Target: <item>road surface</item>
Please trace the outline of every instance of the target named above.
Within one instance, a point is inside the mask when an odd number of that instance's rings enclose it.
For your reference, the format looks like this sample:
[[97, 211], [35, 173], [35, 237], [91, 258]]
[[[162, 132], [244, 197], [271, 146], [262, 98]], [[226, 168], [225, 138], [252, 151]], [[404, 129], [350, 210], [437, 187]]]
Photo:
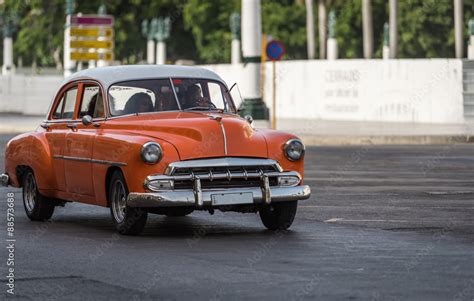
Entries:
[[[151, 215], [144, 234], [138, 237], [125, 237], [115, 233], [107, 208], [68, 203], [64, 208], [57, 208], [52, 220], [46, 223], [30, 222], [25, 215], [21, 199], [21, 189], [0, 188], [1, 238], [7, 246], [6, 217], [7, 193], [13, 192], [15, 201], [15, 298], [19, 300], [242, 300], [472, 300], [474, 296], [474, 147], [470, 145], [449, 145], [444, 146], [389, 146], [309, 147], [306, 158], [306, 183], [312, 187], [312, 199], [300, 202], [296, 219], [290, 231], [273, 233], [265, 230], [255, 214], [196, 212], [187, 217], [173, 218]], [[3, 294], [7, 289], [7, 262], [10, 252], [4, 247], [0, 251]], [[0, 151], [11, 136], [0, 136]], [[0, 164], [3, 168], [3, 151]]]

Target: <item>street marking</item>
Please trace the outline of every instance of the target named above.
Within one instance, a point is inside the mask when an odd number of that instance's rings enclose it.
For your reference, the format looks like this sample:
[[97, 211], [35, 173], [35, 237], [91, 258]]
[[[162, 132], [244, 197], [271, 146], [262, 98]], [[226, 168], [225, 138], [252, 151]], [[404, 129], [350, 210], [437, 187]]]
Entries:
[[327, 223], [344, 222], [391, 222], [408, 223], [413, 221], [403, 220], [375, 220], [377, 219], [369, 220], [370, 219], [364, 220], [359, 220], [339, 218], [333, 218], [323, 221]]

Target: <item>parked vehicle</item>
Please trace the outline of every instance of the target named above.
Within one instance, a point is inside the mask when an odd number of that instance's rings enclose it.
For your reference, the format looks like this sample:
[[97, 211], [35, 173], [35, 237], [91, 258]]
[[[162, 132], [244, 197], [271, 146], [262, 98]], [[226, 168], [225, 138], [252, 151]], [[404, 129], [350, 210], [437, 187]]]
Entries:
[[263, 224], [270, 230], [287, 229], [294, 220], [298, 200], [310, 198], [310, 188], [303, 183], [305, 147], [295, 135], [273, 130], [252, 128], [251, 118], [241, 118], [226, 83], [213, 72], [202, 68], [177, 66], [120, 66], [84, 70], [65, 80], [54, 98], [47, 116], [36, 131], [19, 135], [8, 142], [5, 154], [6, 172], [0, 176], [1, 184], [22, 187], [25, 212], [31, 220], [46, 220], [52, 217], [54, 207], [72, 201], [110, 207], [112, 220], [121, 234], [139, 234], [144, 228], [148, 213], [162, 214], [170, 216], [185, 216], [196, 210], [215, 211], [259, 212]]

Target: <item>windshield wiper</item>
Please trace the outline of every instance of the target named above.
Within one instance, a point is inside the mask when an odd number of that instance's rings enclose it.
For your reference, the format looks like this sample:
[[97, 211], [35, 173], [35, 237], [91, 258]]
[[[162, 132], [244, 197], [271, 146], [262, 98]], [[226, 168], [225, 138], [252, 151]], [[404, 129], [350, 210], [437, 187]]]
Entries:
[[215, 108], [206, 107], [196, 106], [197, 107], [192, 107], [184, 109], [183, 111], [217, 111], [223, 113], [224, 111], [223, 109]]

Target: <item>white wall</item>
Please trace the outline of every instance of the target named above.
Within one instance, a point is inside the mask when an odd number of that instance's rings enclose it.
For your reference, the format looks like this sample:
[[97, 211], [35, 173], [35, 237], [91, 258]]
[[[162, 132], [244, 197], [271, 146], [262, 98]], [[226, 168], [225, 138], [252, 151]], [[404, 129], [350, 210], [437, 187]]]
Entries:
[[[417, 60], [348, 60], [326, 61], [317, 60], [307, 61], [284, 61], [276, 63], [276, 88], [277, 118], [367, 121], [384, 121], [430, 123], [463, 123], [462, 61], [454, 59], [419, 59]], [[246, 89], [245, 78], [242, 78], [242, 65], [210, 65], [206, 67], [221, 75], [228, 85], [238, 82], [242, 91]], [[270, 109], [272, 98], [272, 63], [265, 63], [264, 99]]]
[[[463, 109], [462, 76], [463, 72], [462, 61], [454, 59], [420, 59], [418, 60], [347, 60], [325, 61], [320, 60], [302, 61], [287, 61], [277, 62], [276, 92], [277, 118], [367, 121], [392, 121], [426, 123], [464, 123]], [[14, 75], [0, 77], [0, 112], [12, 112], [45, 115], [54, 94], [63, 79], [61, 76], [35, 76]], [[248, 87], [243, 71], [243, 65], [222, 65], [203, 66], [218, 73], [230, 85], [237, 81], [241, 90], [245, 91]], [[263, 96], [271, 110], [272, 90], [272, 63], [266, 63]]]
[[0, 112], [8, 112], [21, 113], [31, 115], [46, 115], [47, 110], [48, 110], [56, 91], [63, 80], [63, 76], [36, 76], [12, 75], [10, 76], [0, 76]]

